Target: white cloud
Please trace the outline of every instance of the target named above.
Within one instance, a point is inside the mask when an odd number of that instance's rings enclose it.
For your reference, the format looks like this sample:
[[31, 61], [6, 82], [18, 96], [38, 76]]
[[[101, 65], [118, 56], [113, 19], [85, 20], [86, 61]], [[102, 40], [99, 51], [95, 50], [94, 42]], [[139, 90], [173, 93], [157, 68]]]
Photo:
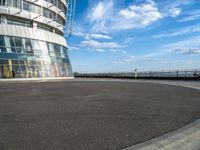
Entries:
[[111, 52], [116, 53], [119, 51], [115, 49], [110, 49]]
[[193, 25], [195, 26], [191, 26], [181, 29], [178, 31], [170, 33], [160, 34], [155, 35], [152, 37], [156, 38], [171, 37], [182, 35], [196, 32], [200, 32], [200, 25]]
[[107, 30], [107, 21], [110, 20], [111, 15], [113, 12], [113, 6], [114, 4], [112, 0], [103, 0], [105, 1], [101, 1], [94, 6], [89, 9], [87, 14], [87, 18], [89, 22], [92, 27], [93, 28], [91, 28], [93, 32], [98, 32], [105, 33], [109, 32]]
[[68, 46], [69, 51], [70, 50], [73, 50], [76, 51], [80, 49], [77, 47], [72, 46]]
[[125, 38], [123, 42], [125, 44], [129, 44], [133, 42], [134, 40], [134, 38], [132, 38], [128, 37], [130, 38]]
[[156, 52], [152, 53], [146, 54], [141, 57], [141, 59], [148, 59], [160, 56], [166, 53], [164, 52]]
[[89, 35], [91, 38], [98, 39], [112, 39], [110, 36], [101, 34], [91, 34]]
[[180, 15], [181, 11], [181, 8], [171, 8], [170, 10], [169, 8], [168, 15], [172, 17], [176, 17]]
[[118, 49], [122, 47], [121, 45], [115, 43], [109, 42], [100, 42], [93, 40], [88, 40], [86, 41], [82, 41], [81, 44], [83, 46], [85, 46], [96, 49]]
[[124, 51], [123, 49], [122, 54], [127, 54], [127, 51]]
[[118, 14], [119, 14], [119, 20], [117, 20], [118, 24], [117, 22], [113, 27], [114, 29], [119, 30], [124, 30], [128, 29], [139, 28], [147, 26], [156, 21], [162, 18], [162, 16], [157, 7], [154, 1], [153, 1], [150, 0], [145, 3], [138, 5], [132, 5], [127, 8], [120, 10]]
[[110, 49], [110, 52], [117, 53], [115, 54], [126, 56], [128, 52], [124, 50], [118, 49]]
[[105, 52], [105, 50], [103, 49], [95, 49], [95, 51], [100, 52]]
[[108, 35], [104, 34], [89, 34], [78, 32], [79, 33], [74, 33], [75, 36], [78, 36], [88, 40], [91, 39], [112, 39], [112, 37]]
[[185, 54], [200, 54], [200, 36], [199, 36], [186, 40], [174, 43], [167, 45], [165, 47], [168, 51], [180, 53]]
[[190, 4], [192, 0], [185, 0], [184, 2], [174, 1], [171, 2], [150, 0], [138, 0], [137, 2], [133, 1], [133, 3], [128, 6], [123, 8], [121, 6], [121, 8], [116, 5], [117, 1], [115, 0], [102, 0], [96, 4], [95, 5], [93, 1], [92, 3], [87, 10], [86, 21], [89, 25], [89, 30], [93, 33], [110, 33], [118, 31], [126, 30], [139, 29], [147, 27], [158, 21], [163, 18], [168, 17], [176, 17], [180, 15], [182, 11], [181, 10], [181, 6]]
[[158, 11], [157, 7], [156, 7], [155, 3], [145, 3], [147, 4], [143, 4], [136, 6], [138, 5], [132, 5], [125, 9], [120, 10], [119, 15], [120, 15], [127, 19], [135, 19], [136, 17], [145, 16], [148, 14], [149, 14], [161, 17], [159, 12]]
[[89, 8], [87, 17], [89, 22], [92, 29], [92, 31], [97, 32], [105, 33], [113, 31], [117, 31], [130, 29], [141, 28], [147, 26], [156, 21], [162, 18], [162, 16], [157, 7], [157, 6], [153, 0], [146, 0], [145, 2], [138, 5], [132, 5], [126, 8], [122, 9], [120, 9], [114, 8], [114, 4], [112, 0], [105, 0], [100, 2], [96, 5], [90, 9]]
[[125, 57], [128, 57], [122, 60], [125, 62], [133, 62], [134, 61], [136, 57], [134, 56], [130, 56], [132, 55], [128, 56]]
[[111, 1], [107, 2], [106, 0], [104, 1], [102, 1], [100, 2], [92, 8], [93, 9], [89, 12], [87, 17], [91, 20], [89, 21], [93, 21], [102, 20], [112, 8], [113, 6], [113, 2]]

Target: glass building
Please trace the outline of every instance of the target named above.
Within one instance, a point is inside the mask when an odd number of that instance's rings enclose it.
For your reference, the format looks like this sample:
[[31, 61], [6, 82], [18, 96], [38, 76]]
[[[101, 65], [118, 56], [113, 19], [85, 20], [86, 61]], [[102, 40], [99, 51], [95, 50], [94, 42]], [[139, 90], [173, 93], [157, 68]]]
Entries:
[[66, 15], [67, 11], [68, 1], [64, 0], [0, 0], [0, 78], [43, 78], [66, 77], [73, 77], [73, 73], [68, 55], [67, 43], [64, 37], [64, 31], [66, 20]]

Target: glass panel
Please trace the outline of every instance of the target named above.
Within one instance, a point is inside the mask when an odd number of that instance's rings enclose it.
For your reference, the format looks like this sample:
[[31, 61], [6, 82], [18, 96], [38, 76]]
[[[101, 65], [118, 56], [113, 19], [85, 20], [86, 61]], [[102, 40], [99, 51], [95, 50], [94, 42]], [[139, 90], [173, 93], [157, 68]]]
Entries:
[[55, 51], [56, 57], [61, 57], [60, 50], [60, 46], [57, 44], [52, 44], [54, 45], [54, 49]]
[[65, 51], [64, 53], [65, 50], [63, 46], [60, 46], [61, 50], [60, 49], [61, 53], [61, 57], [64, 58], [65, 58]]
[[53, 44], [52, 43], [48, 43], [49, 51], [51, 57], [55, 57], [55, 53]]
[[17, 25], [22, 26], [31, 27], [32, 25], [30, 21], [24, 21], [13, 19], [7, 19], [7, 24]]
[[2, 78], [12, 78], [13, 77], [12, 72], [12, 65], [11, 60], [1, 60], [2, 68]]
[[11, 50], [12, 52], [16, 52], [14, 41], [13, 37], [8, 37], [10, 42]]
[[32, 46], [34, 53], [34, 55], [42, 57], [42, 54], [41, 49], [39, 43], [39, 41], [35, 40], [31, 40]]
[[21, 8], [21, 0], [13, 0], [13, 7]]
[[24, 53], [24, 51], [22, 43], [22, 39], [17, 37], [14, 37], [15, 44], [16, 52], [19, 53]]
[[50, 61], [46, 61], [46, 63], [45, 61], [43, 65], [45, 65], [46, 77], [54, 77], [52, 70], [51, 63]]
[[13, 78], [20, 78], [21, 77], [21, 73], [19, 64], [18, 60], [12, 60], [12, 72]]
[[26, 53], [33, 53], [33, 47], [30, 39], [23, 39], [24, 43], [23, 46], [25, 47], [23, 47]]
[[42, 54], [44, 61], [50, 61], [50, 58], [47, 46], [47, 43], [45, 42], [39, 41], [42, 53]]
[[5, 36], [4, 39], [5, 44], [6, 48], [6, 51], [10, 53], [11, 51], [12, 53], [10, 42], [10, 38]]
[[37, 14], [41, 14], [41, 7], [39, 7], [35, 5], [32, 4], [31, 7], [31, 12], [33, 12]]
[[1, 0], [1, 5], [6, 5], [6, 0]]
[[31, 11], [30, 10], [30, 4], [28, 2], [24, 1], [23, 2], [23, 10]]
[[0, 52], [6, 52], [4, 45], [5, 47], [4, 40], [3, 36], [0, 36]]
[[7, 6], [13, 6], [12, 0], [7, 0]]

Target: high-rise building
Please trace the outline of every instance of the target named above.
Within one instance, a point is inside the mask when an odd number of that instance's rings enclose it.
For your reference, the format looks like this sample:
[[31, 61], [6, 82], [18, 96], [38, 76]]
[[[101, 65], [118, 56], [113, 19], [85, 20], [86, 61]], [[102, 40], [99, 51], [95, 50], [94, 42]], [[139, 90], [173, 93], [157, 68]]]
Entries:
[[67, 43], [64, 37], [64, 33], [65, 25], [67, 20], [66, 15], [68, 11], [69, 2], [66, 0], [0, 0], [0, 78], [43, 78], [66, 77], [73, 77], [73, 73], [68, 55]]

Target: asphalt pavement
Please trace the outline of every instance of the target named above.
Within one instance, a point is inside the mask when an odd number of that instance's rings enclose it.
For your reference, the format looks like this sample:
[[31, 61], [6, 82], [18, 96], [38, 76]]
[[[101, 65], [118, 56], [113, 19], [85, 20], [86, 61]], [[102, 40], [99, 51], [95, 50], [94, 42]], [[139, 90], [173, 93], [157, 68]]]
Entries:
[[132, 145], [146, 141], [153, 138], [175, 130], [188, 124], [200, 118], [200, 92], [195, 89], [171, 85], [137, 82], [110, 81], [109, 79], [103, 81], [87, 80], [68, 80], [56, 81], [34, 82], [0, 82], [0, 150], [117, 150]]

